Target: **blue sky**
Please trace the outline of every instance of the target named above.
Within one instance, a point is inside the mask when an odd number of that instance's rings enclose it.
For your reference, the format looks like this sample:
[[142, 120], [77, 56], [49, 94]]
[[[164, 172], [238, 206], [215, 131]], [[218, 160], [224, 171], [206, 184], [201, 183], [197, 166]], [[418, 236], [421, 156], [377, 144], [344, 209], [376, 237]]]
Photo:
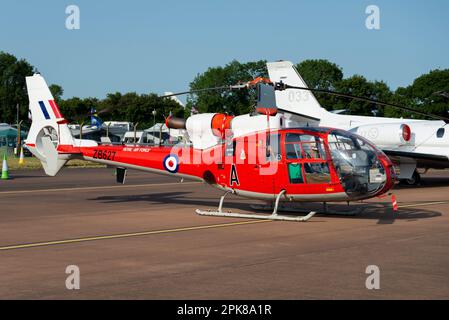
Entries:
[[[290, 60], [296, 63], [305, 59], [327, 59], [341, 65], [346, 76], [361, 74], [372, 80], [384, 80], [393, 88], [410, 84], [417, 76], [436, 68], [449, 68], [449, 0], [409, 1], [396, 0], [294, 1], [212, 1], [164, 1], [46, 0], [34, 1], [2, 0], [0, 4], [0, 49], [26, 59], [42, 73], [48, 82], [63, 85], [65, 98], [73, 96], [103, 98], [107, 93], [135, 91], [141, 93], [187, 90], [190, 81], [199, 73], [211, 66], [223, 65], [234, 59], [244, 62], [262, 59], [271, 60]], [[380, 8], [381, 30], [368, 30], [365, 26], [365, 8], [372, 3]], [[80, 9], [81, 30], [65, 29], [66, 6], [76, 4]]]

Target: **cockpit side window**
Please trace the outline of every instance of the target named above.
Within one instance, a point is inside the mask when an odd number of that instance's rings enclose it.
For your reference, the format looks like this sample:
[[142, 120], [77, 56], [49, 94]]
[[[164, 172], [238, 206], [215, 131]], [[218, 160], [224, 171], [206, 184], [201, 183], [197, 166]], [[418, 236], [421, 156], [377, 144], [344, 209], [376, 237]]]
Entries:
[[285, 145], [286, 159], [291, 161], [287, 162], [290, 184], [326, 184], [331, 182], [331, 177], [328, 164], [326, 160], [327, 156], [324, 145], [324, 141], [318, 136], [307, 134], [287, 133], [285, 137]]
[[301, 141], [301, 137], [299, 134], [287, 133], [285, 137], [285, 141], [286, 157], [289, 160], [296, 159], [300, 159], [304, 156], [302, 156]]
[[271, 162], [275, 161], [279, 161], [283, 158], [281, 157], [280, 140], [280, 135], [278, 134], [272, 134], [269, 136], [267, 136], [266, 147], [266, 155], [267, 161], [271, 161]]
[[328, 138], [329, 146], [331, 150], [351, 150], [355, 149], [355, 143], [351, 138], [335, 134], [329, 134]]
[[326, 154], [323, 146], [323, 142], [321, 138], [310, 135], [292, 133], [288, 133], [285, 138], [286, 154], [287, 159], [319, 159], [326, 160]]
[[291, 184], [300, 184], [304, 183], [304, 180], [302, 170], [302, 164], [298, 163], [289, 163], [288, 166], [289, 179]]
[[323, 148], [321, 141], [317, 140], [315, 141], [307, 142], [303, 142], [302, 145], [305, 157], [305, 158], [310, 159], [326, 159], [326, 155]]
[[331, 178], [328, 164], [324, 162], [322, 163], [305, 163], [304, 166], [307, 184], [318, 184], [329, 183], [331, 182]]

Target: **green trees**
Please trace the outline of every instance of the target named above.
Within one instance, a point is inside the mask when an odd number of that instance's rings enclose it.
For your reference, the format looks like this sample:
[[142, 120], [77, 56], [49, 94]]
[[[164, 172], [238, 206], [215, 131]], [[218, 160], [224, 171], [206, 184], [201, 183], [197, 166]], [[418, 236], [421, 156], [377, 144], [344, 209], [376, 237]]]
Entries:
[[105, 99], [100, 100], [96, 98], [86, 98], [82, 99], [76, 97], [60, 101], [59, 104], [61, 111], [66, 118], [72, 121], [88, 123], [90, 114], [92, 108], [96, 110], [103, 121], [111, 120], [122, 121], [130, 121], [138, 124], [138, 128], [147, 128], [153, 125], [153, 116], [152, 111], [156, 109], [156, 122], [163, 122], [170, 112], [174, 115], [184, 117], [184, 108], [174, 101], [170, 99], [158, 97], [156, 94], [138, 94], [134, 92], [123, 94], [117, 92], [108, 95]]
[[[325, 90], [336, 90], [337, 84], [343, 80], [343, 74], [342, 69], [334, 63], [328, 62], [330, 61], [319, 59], [321, 60], [305, 60], [296, 65], [297, 70], [310, 88]], [[316, 98], [320, 102], [321, 106], [329, 110], [338, 109], [335, 104], [338, 100], [328, 94], [315, 93]]]
[[110, 110], [100, 116], [104, 120], [115, 120], [130, 121], [135, 123], [139, 123], [139, 128], [147, 128], [153, 125], [153, 115], [151, 111], [156, 110], [156, 122], [163, 122], [167, 116], [171, 113], [176, 116], [184, 117], [184, 108], [172, 99], [162, 98], [153, 93], [140, 95], [134, 92], [123, 94], [116, 92], [116, 93], [107, 95], [106, 99], [100, 101], [97, 110]]
[[[306, 60], [296, 65], [296, 68], [310, 88], [334, 91], [360, 96], [387, 102], [391, 99], [392, 93], [386, 84], [381, 81], [368, 81], [364, 76], [356, 75], [344, 79], [342, 69], [334, 63], [324, 60]], [[351, 114], [373, 116], [373, 113], [381, 117], [384, 113], [383, 109], [371, 104], [344, 98], [338, 98], [327, 94], [315, 93], [315, 95], [322, 106], [328, 110], [338, 110], [345, 109]]]
[[[245, 89], [230, 91], [205, 91], [189, 95], [186, 110], [173, 100], [159, 97], [153, 93], [146, 94], [110, 92], [104, 99], [75, 97], [67, 99], [62, 98], [64, 92], [62, 87], [53, 83], [49, 88], [67, 119], [88, 121], [91, 108], [96, 109], [103, 120], [118, 120], [139, 122], [139, 127], [144, 128], [153, 125], [153, 116], [152, 111], [156, 110], [156, 121], [160, 122], [171, 113], [177, 116], [184, 117], [188, 116], [193, 106], [201, 112], [225, 112], [236, 115], [250, 112], [255, 103], [255, 93], [253, 89]], [[384, 81], [370, 81], [358, 74], [345, 78], [342, 69], [333, 62], [322, 60], [305, 60], [295, 66], [310, 88], [330, 90], [397, 104], [448, 117], [449, 103], [449, 69], [432, 71], [419, 77], [408, 87], [400, 88], [393, 92]], [[0, 52], [0, 122], [14, 123], [16, 119], [16, 105], [20, 104], [20, 119], [27, 120], [28, 104], [25, 77], [36, 72], [35, 68], [25, 60], [19, 60], [11, 54]], [[224, 66], [212, 67], [197, 75], [190, 84], [190, 90], [232, 85], [259, 77], [268, 77], [265, 60], [243, 63], [234, 60]], [[398, 117], [419, 117], [419, 116], [392, 108], [384, 108], [371, 104], [344, 98], [339, 98], [324, 94], [315, 94], [322, 106], [329, 110], [346, 109], [350, 114]]]
[[32, 75], [35, 71], [34, 67], [24, 60], [18, 60], [15, 56], [0, 51], [0, 122], [4, 122], [11, 123], [16, 122], [16, 117], [17, 111], [16, 106], [19, 105], [20, 109], [20, 113], [19, 115], [21, 119], [26, 119], [28, 111], [28, 101], [26, 87], [25, 76]]
[[[267, 77], [266, 61], [262, 60], [254, 62], [242, 63], [235, 60], [222, 67], [216, 67], [210, 68], [202, 74], [198, 74], [190, 84], [190, 89], [194, 90], [212, 87], [226, 86], [248, 81], [258, 77]], [[239, 114], [248, 113], [255, 102], [255, 94], [252, 90], [243, 89], [236, 91], [209, 91], [197, 93], [189, 97], [187, 107], [194, 107], [201, 112], [225, 112], [238, 115]]]
[[[446, 117], [448, 116], [449, 106], [449, 69], [443, 70], [434, 70], [415, 79], [412, 85], [405, 88], [401, 87], [397, 89], [392, 99], [395, 104], [404, 105], [423, 111]], [[416, 115], [396, 110], [386, 110], [386, 116], [399, 117], [397, 116], [420, 118], [424, 117]]]
[[335, 90], [337, 83], [343, 79], [343, 73], [341, 68], [337, 65], [326, 60], [319, 59], [321, 60], [305, 60], [295, 66], [300, 74], [307, 83], [309, 87], [317, 89]]
[[[100, 115], [103, 120], [118, 120], [139, 122], [139, 128], [145, 128], [153, 124], [153, 118], [152, 111], [156, 110], [157, 114], [156, 121], [161, 121], [172, 112], [176, 116], [184, 116], [184, 108], [174, 101], [170, 99], [164, 99], [159, 97], [155, 94], [138, 94], [133, 92], [124, 94], [118, 93], [108, 94], [105, 99], [91, 98], [84, 98], [74, 97], [67, 99], [62, 98], [64, 92], [62, 86], [53, 83], [49, 88], [58, 104], [63, 115], [71, 121], [88, 123], [91, 109], [95, 109], [100, 112], [103, 110], [108, 111]], [[25, 77], [31, 75], [36, 72], [35, 68], [25, 60], [19, 60], [11, 54], [0, 52], [0, 122], [15, 123], [17, 115], [16, 106], [18, 103], [20, 107], [19, 119], [23, 120], [28, 120], [28, 100]]]
[[[143, 126], [148, 126], [153, 123], [152, 111], [157, 110], [157, 121], [161, 121], [172, 112], [175, 116], [185, 117], [189, 115], [189, 108], [194, 107], [201, 112], [225, 112], [236, 115], [250, 112], [255, 103], [255, 90], [242, 89], [237, 91], [204, 91], [189, 96], [186, 110], [171, 99], [163, 99], [154, 94], [118, 93], [108, 94], [106, 98], [102, 100], [91, 98], [84, 99], [74, 98], [60, 101], [62, 112], [70, 117], [81, 114], [88, 114], [91, 106], [99, 111], [105, 109], [111, 110], [101, 117], [106, 120], [118, 119], [138, 122]], [[441, 115], [446, 117], [449, 109], [449, 98], [443, 94], [449, 94], [449, 69], [432, 71], [417, 78], [410, 86], [392, 91], [384, 81], [370, 81], [358, 74], [344, 79], [342, 69], [334, 63], [324, 60], [305, 60], [295, 66], [310, 88], [330, 90], [365, 97], [385, 102], [389, 102]], [[251, 80], [258, 77], [267, 77], [266, 61], [262, 60], [254, 62], [242, 63], [234, 60], [223, 67], [214, 67], [207, 69], [204, 73], [198, 74], [190, 84], [190, 89], [193, 90], [230, 85]], [[347, 109], [348, 113], [356, 115], [402, 117], [413, 117], [418, 118], [420, 116], [389, 107], [379, 107], [372, 104], [344, 98], [339, 98], [324, 94], [315, 94], [321, 105], [329, 110]], [[61, 97], [63, 90], [58, 86], [51, 86], [52, 91], [56, 97]]]
[[[384, 101], [390, 101], [392, 93], [386, 84], [380, 81], [371, 82], [362, 76], [357, 75], [344, 79], [342, 69], [334, 63], [324, 60], [305, 60], [295, 66], [309, 87], [317, 89], [332, 90], [367, 97]], [[267, 78], [266, 61], [251, 62], [242, 64], [235, 60], [223, 67], [210, 68], [203, 73], [197, 75], [190, 85], [190, 89], [194, 90], [235, 84], [239, 82], [245, 82], [260, 76]], [[249, 112], [255, 103], [255, 96], [253, 92], [248, 95], [247, 89], [238, 91], [207, 91], [194, 94], [189, 98], [188, 107], [194, 106], [201, 112], [227, 112], [233, 114], [240, 114]], [[329, 110], [346, 109], [353, 114], [368, 115], [372, 116], [374, 110], [378, 116], [383, 114], [383, 109], [369, 104], [347, 99], [338, 98], [325, 94], [316, 93], [315, 95], [322, 106]]]
[[49, 86], [49, 88], [56, 102], [58, 103], [61, 101], [63, 93], [64, 92], [62, 87], [58, 85], [54, 84], [53, 84]]
[[72, 98], [58, 101], [61, 112], [64, 116], [64, 117], [70, 121], [77, 122], [85, 121], [86, 125], [87, 123], [91, 108], [97, 109], [100, 103], [100, 101], [96, 98], [83, 98], [74, 97]]
[[[392, 93], [388, 86], [383, 81], [369, 81], [364, 77], [359, 75], [355, 75], [349, 78], [341, 80], [336, 87], [336, 91], [357, 96], [364, 97], [385, 102], [390, 102], [392, 95]], [[349, 114], [371, 116], [375, 115], [380, 116], [384, 116], [384, 108], [379, 108], [375, 105], [366, 102], [362, 102], [355, 100], [343, 98], [335, 99], [334, 109], [347, 109]]]
[[[360, 75], [355, 75], [348, 78], [343, 78], [342, 70], [337, 65], [326, 60], [305, 60], [296, 66], [299, 72], [310, 88], [332, 90], [343, 93], [370, 98], [378, 101], [388, 102], [447, 117], [449, 108], [449, 69], [441, 70], [434, 70], [415, 79], [412, 85], [405, 88], [399, 87], [396, 91], [392, 91], [384, 81], [370, 81]], [[350, 114], [372, 116], [372, 115], [392, 117], [423, 118], [423, 116], [389, 107], [381, 107], [371, 104], [344, 98], [337, 98], [323, 94], [314, 94], [322, 106], [329, 110], [347, 109]]]

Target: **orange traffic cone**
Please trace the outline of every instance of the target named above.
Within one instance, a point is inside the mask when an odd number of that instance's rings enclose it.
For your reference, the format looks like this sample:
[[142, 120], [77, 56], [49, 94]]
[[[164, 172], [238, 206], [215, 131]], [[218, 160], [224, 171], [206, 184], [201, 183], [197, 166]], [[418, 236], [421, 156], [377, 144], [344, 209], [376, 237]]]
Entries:
[[393, 211], [398, 211], [398, 205], [397, 200], [395, 195], [393, 194], [391, 198], [392, 202]]

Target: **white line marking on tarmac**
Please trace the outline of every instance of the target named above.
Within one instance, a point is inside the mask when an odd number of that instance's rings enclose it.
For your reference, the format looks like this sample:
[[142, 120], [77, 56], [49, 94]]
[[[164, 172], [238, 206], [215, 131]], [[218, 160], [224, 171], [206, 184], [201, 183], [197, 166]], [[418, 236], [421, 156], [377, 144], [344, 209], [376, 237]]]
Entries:
[[123, 238], [135, 237], [140, 236], [160, 234], [164, 234], [181, 232], [220, 228], [244, 225], [272, 222], [273, 221], [261, 220], [254, 221], [248, 221], [218, 224], [198, 226], [178, 228], [140, 232], [119, 234], [87, 237], [62, 240], [51, 241], [31, 243], [24, 244], [12, 245], [0, 247], [0, 251], [38, 247], [53, 245], [59, 245], [63, 244], [76, 243], [100, 240]]
[[144, 184], [125, 185], [113, 186], [108, 186], [86, 187], [59, 188], [41, 189], [30, 190], [8, 191], [0, 191], [0, 195], [7, 194], [5, 195], [16, 194], [32, 193], [51, 192], [71, 191], [88, 190], [112, 189], [124, 188], [143, 187], [167, 186], [168, 185], [183, 185], [200, 184], [201, 182], [178, 182], [174, 183], [166, 183]]
[[449, 202], [449, 201], [439, 201], [437, 202], [433, 202], [423, 203], [400, 205], [398, 206], [399, 210], [400, 208], [413, 207], [427, 206], [443, 204], [448, 204]]

